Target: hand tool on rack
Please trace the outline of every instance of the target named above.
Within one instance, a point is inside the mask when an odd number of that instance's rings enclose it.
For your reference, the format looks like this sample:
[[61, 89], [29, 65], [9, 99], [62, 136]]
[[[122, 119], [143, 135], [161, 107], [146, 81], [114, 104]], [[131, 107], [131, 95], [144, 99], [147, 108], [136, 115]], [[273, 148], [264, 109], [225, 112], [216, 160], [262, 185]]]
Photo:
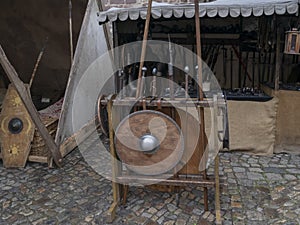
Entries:
[[252, 81], [252, 79], [250, 75], [247, 70], [245, 63], [244, 63], [240, 54], [234, 45], [232, 45], [232, 47], [234, 51], [234, 52], [236, 55], [238, 59], [240, 64], [243, 68], [250, 82]]
[[230, 89], [233, 90], [233, 51], [231, 48], [230, 55]]
[[157, 72], [157, 68], [155, 66], [152, 70], [152, 74], [153, 78], [151, 84], [151, 90], [152, 96], [153, 98], [157, 96], [157, 92], [156, 94], [157, 90], [156, 81]]
[[226, 88], [227, 78], [227, 48], [225, 48], [224, 43], [222, 48], [223, 52], [223, 71], [224, 81], [224, 85]]
[[255, 60], [256, 54], [254, 50], [253, 52], [252, 67], [252, 87], [254, 90], [255, 86], [255, 62], [256, 64]]
[[249, 53], [247, 50], [246, 55], [246, 60], [245, 58], [246, 64], [245, 62], [246, 66], [245, 64], [245, 70], [244, 74], [246, 75], [244, 75], [243, 86], [241, 87], [246, 87], [246, 81], [247, 77], [246, 72], [248, 67], [248, 63]]
[[168, 33], [169, 49], [169, 58], [168, 69], [169, 83], [170, 93], [170, 97], [173, 101], [174, 97], [174, 84], [173, 63], [173, 51], [170, 39], [170, 35]]
[[141, 86], [140, 91], [142, 96], [146, 96], [145, 95], [146, 88], [145, 79], [147, 69], [144, 65], [144, 67], [142, 67], [142, 75]]

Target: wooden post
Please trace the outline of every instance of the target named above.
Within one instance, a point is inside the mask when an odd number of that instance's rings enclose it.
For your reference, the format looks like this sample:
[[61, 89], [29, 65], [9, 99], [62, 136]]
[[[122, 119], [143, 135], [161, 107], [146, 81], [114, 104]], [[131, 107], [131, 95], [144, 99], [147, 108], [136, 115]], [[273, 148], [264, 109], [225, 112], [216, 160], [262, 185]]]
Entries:
[[15, 87], [19, 95], [34, 123], [52, 154], [54, 161], [56, 165], [61, 166], [62, 161], [62, 157], [58, 147], [49, 133], [47, 129], [43, 123], [33, 103], [30, 94], [29, 96], [29, 91], [25, 86], [18, 76], [18, 75], [14, 68], [10, 63], [6, 56], [4, 51], [1, 45], [0, 46], [0, 62], [10, 81]]
[[149, 27], [151, 15], [152, 4], [152, 0], [149, 0], [148, 3], [147, 13], [145, 25], [143, 38], [142, 45], [141, 55], [140, 60], [140, 64], [138, 78], [137, 85], [136, 98], [139, 98], [141, 94], [141, 90], [142, 73], [142, 69], [144, 65], [144, 61], [146, 53], [147, 42]]
[[110, 145], [110, 150], [112, 166], [112, 178], [113, 198], [113, 202], [107, 213], [107, 222], [112, 223], [116, 215], [116, 210], [120, 200], [120, 186], [117, 182], [116, 179], [118, 175], [119, 171], [118, 163], [114, 143], [114, 137], [113, 118], [113, 114], [112, 116], [113, 111], [112, 106], [113, 108], [113, 100], [115, 99], [116, 95], [112, 95], [108, 96], [108, 103], [107, 107], [108, 113], [109, 135]]
[[[219, 155], [218, 152], [215, 158], [214, 172], [215, 178], [215, 208], [216, 224], [218, 225], [222, 223], [221, 218], [220, 196], [220, 189], [219, 170]], [[217, 95], [214, 95], [213, 98], [213, 117], [212, 122], [213, 132], [213, 146], [215, 150], [215, 151], [219, 151], [218, 136], [218, 121], [217, 117], [218, 113], [218, 99]]]
[[69, 31], [70, 47], [70, 58], [71, 64], [70, 69], [72, 66], [74, 53], [72, 52], [74, 51], [73, 48], [73, 39], [72, 24], [72, 0], [69, 0]]
[[[197, 55], [198, 75], [199, 95], [199, 101], [203, 101], [204, 97], [202, 87], [202, 70], [201, 49], [201, 38], [200, 27], [199, 6], [199, 2], [200, 1], [196, 0], [194, 1], [195, 7], [195, 16], [196, 36], [196, 47]], [[204, 153], [205, 151], [204, 146], [205, 134], [204, 113], [204, 109], [203, 107], [199, 107], [200, 121], [200, 139], [203, 143], [199, 145], [201, 158], [206, 157]], [[205, 211], [208, 211], [208, 191], [207, 187], [204, 187], [204, 205]], [[201, 172], [203, 169], [203, 176], [206, 181], [207, 178], [206, 169], [204, 168], [200, 168]], [[206, 160], [203, 161], [205, 161], [204, 166], [205, 168], [206, 164]]]
[[281, 48], [280, 37], [281, 37], [280, 28], [277, 22], [277, 29], [276, 50], [276, 57], [275, 74], [275, 91], [277, 92], [279, 89], [280, 74], [282, 58], [281, 60], [281, 56], [282, 57], [280, 53]]

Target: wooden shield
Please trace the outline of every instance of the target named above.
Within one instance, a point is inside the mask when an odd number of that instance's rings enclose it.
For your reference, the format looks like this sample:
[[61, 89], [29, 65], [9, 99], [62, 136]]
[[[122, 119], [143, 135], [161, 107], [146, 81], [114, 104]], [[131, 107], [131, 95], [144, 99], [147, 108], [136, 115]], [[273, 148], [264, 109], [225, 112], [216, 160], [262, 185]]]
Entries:
[[30, 116], [27, 111], [16, 90], [13, 85], [9, 85], [6, 95], [3, 102], [1, 115], [0, 116], [0, 122], [1, 126], [0, 139], [2, 150], [1, 150], [4, 167], [24, 167], [26, 163], [31, 147], [31, 142], [33, 138], [35, 127], [32, 121]]
[[[184, 151], [184, 139], [181, 130], [177, 124], [172, 118], [161, 112], [150, 110], [143, 110], [131, 114], [122, 120], [116, 130], [115, 139], [116, 152], [121, 160], [128, 168], [136, 173], [144, 175], [158, 175], [169, 171], [175, 167], [181, 159]], [[159, 141], [158, 147], [153, 151], [146, 151], [141, 146], [141, 140], [148, 136], [153, 137]]]

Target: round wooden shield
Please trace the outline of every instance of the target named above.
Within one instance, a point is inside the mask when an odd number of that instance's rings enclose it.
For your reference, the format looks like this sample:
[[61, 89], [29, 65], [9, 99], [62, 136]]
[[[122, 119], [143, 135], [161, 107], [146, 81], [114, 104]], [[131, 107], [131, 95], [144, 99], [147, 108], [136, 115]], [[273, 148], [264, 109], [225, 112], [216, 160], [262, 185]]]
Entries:
[[122, 120], [115, 132], [115, 143], [116, 151], [121, 161], [131, 170], [139, 174], [146, 175], [156, 175], [164, 173], [174, 168], [182, 158], [184, 147], [184, 139], [181, 130], [175, 121], [170, 117], [160, 112], [151, 110], [143, 110], [131, 114]]
[[97, 102], [97, 122], [100, 128], [102, 133], [103, 133], [107, 138], [109, 133], [108, 122], [108, 118], [107, 109], [106, 105], [101, 104], [101, 101], [105, 99], [107, 97], [104, 95], [100, 95]]

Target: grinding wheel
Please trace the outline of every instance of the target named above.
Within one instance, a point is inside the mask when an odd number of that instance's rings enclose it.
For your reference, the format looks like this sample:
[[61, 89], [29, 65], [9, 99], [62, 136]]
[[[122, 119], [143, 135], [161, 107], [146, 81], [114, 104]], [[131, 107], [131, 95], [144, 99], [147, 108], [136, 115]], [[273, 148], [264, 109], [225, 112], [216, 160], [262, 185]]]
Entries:
[[117, 128], [115, 134], [115, 143], [116, 151], [121, 161], [126, 164], [127, 168], [139, 174], [146, 175], [156, 175], [164, 173], [174, 168], [178, 164], [182, 157], [184, 149], [184, 139], [181, 130], [175, 121], [170, 117], [160, 112], [151, 110], [143, 110], [131, 114], [123, 119]]

